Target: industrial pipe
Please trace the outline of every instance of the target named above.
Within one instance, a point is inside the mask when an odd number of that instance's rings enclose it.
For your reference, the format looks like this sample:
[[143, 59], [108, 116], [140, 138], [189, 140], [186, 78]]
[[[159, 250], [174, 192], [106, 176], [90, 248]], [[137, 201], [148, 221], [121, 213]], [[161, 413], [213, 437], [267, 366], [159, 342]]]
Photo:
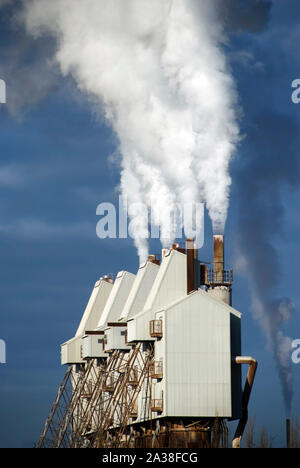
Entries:
[[154, 448], [154, 445], [157, 438], [159, 434], [160, 430], [160, 424], [159, 420], [156, 420], [156, 428], [152, 438], [152, 448]]
[[223, 283], [224, 281], [224, 236], [222, 235], [215, 235], [213, 236], [214, 240], [214, 282], [219, 283]]
[[187, 294], [189, 294], [194, 291], [195, 291], [195, 261], [197, 254], [197, 249], [193, 239], [187, 239], [186, 242], [187, 267]]
[[148, 261], [155, 264], [160, 265], [160, 260], [158, 259], [157, 258], [155, 254], [150, 254], [148, 257]]
[[246, 356], [245, 357], [241, 356], [237, 356], [234, 361], [238, 364], [248, 364], [249, 366], [245, 386], [243, 391], [242, 402], [242, 416], [238, 424], [232, 443], [232, 448], [240, 448], [241, 439], [243, 435], [245, 427], [247, 423], [248, 417], [248, 405], [253, 384], [258, 364], [254, 358]]
[[290, 423], [290, 419], [286, 419], [286, 447], [289, 448], [290, 448]]

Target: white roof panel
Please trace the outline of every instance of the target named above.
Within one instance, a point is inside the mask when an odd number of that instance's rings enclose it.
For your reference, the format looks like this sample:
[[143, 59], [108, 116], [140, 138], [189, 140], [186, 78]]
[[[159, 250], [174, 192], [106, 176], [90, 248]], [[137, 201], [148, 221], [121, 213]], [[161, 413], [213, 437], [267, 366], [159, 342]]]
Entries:
[[83, 315], [75, 336], [83, 335], [86, 330], [93, 330], [97, 325], [100, 319], [109, 296], [113, 288], [112, 284], [102, 279], [96, 282], [93, 290]]
[[126, 320], [129, 318], [142, 311], [152, 286], [160, 267], [158, 265], [148, 261], [140, 267], [137, 274], [132, 288], [129, 294], [128, 298], [121, 315], [120, 320]]
[[126, 271], [120, 271], [117, 276], [110, 294], [100, 319], [97, 325], [97, 328], [101, 328], [105, 326], [109, 322], [114, 322], [118, 321], [121, 315], [125, 302], [126, 302], [134, 281], [135, 275]]

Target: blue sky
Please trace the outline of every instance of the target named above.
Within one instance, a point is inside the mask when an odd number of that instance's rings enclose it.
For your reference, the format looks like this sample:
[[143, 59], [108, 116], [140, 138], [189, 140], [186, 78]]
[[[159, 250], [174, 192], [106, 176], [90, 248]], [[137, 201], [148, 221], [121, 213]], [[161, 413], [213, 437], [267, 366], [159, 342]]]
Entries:
[[[118, 194], [119, 168], [113, 157], [116, 149], [115, 137], [70, 79], [61, 77], [54, 63], [41, 66], [53, 53], [54, 45], [49, 38], [33, 41], [21, 30], [12, 28], [10, 19], [19, 2], [10, 2], [0, 13], [1, 42], [0, 47], [0, 77], [7, 82], [7, 105], [0, 105], [0, 276], [1, 303], [0, 336], [7, 343], [7, 365], [0, 365], [0, 447], [31, 447], [36, 442], [49, 411], [65, 369], [60, 366], [60, 344], [73, 336], [94, 283], [101, 275], [125, 269], [135, 272], [139, 266], [136, 251], [131, 240], [99, 240], [96, 235], [96, 206], [103, 201], [116, 202]], [[257, 431], [265, 423], [275, 446], [284, 445], [285, 411], [277, 370], [272, 355], [266, 348], [266, 340], [251, 311], [251, 275], [240, 266], [241, 233], [247, 232], [247, 242], [242, 249], [255, 248], [257, 233], [263, 232], [278, 264], [275, 273], [266, 268], [263, 255], [255, 264], [266, 283], [268, 274], [274, 282], [274, 297], [289, 297], [295, 305], [294, 317], [285, 325], [285, 332], [294, 339], [300, 338], [298, 270], [300, 224], [299, 219], [299, 195], [300, 106], [291, 102], [291, 81], [300, 77], [299, 55], [297, 47], [300, 30], [300, 4], [295, 0], [274, 0], [272, 4], [267, 1], [269, 15], [263, 17], [259, 11], [248, 29], [231, 31], [226, 49], [236, 83], [243, 112], [240, 124], [244, 138], [231, 165], [232, 186], [231, 201], [226, 229], [226, 263], [235, 267], [233, 298], [233, 306], [243, 313], [242, 328], [242, 354], [257, 357], [259, 366], [250, 405], [250, 416], [255, 417]], [[293, 364], [294, 390], [292, 412], [300, 418], [300, 365]], [[204, 260], [210, 259], [212, 248], [210, 220], [205, 216], [205, 243], [198, 256]], [[156, 241], [151, 247], [157, 252], [161, 248]]]

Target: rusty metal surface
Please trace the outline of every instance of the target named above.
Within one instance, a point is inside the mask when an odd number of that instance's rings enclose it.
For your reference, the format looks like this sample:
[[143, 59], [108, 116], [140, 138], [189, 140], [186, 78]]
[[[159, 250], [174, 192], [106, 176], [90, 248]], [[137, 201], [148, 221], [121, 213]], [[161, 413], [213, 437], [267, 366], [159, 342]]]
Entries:
[[286, 419], [286, 447], [289, 448], [290, 448], [291, 444], [290, 429], [290, 419]]
[[158, 255], [152, 254], [151, 253], [148, 257], [148, 261], [157, 265], [160, 265], [160, 259], [156, 256]]
[[144, 353], [141, 344], [137, 344], [132, 351], [127, 360], [123, 364], [118, 363], [111, 371], [116, 378], [114, 387], [104, 407], [104, 411], [101, 419], [91, 439], [91, 448], [115, 447], [113, 448], [121, 447], [125, 440], [127, 444], [130, 438], [127, 432], [129, 418], [137, 416], [137, 399], [148, 371], [153, 359], [153, 347], [150, 345], [148, 351]]
[[149, 333], [151, 337], [157, 337], [161, 338], [163, 335], [162, 320], [151, 320], [150, 322]]
[[187, 295], [195, 290], [195, 244], [193, 240], [191, 239], [187, 239], [186, 244], [187, 266]]
[[222, 235], [215, 235], [213, 236], [214, 240], [214, 271], [216, 275], [220, 277], [221, 281], [222, 279], [222, 274], [224, 270], [224, 236]]
[[238, 364], [248, 364], [249, 366], [246, 381], [243, 392], [242, 403], [242, 416], [239, 422], [233, 439], [232, 446], [234, 448], [240, 448], [241, 439], [243, 435], [247, 423], [248, 417], [248, 405], [252, 388], [253, 386], [255, 376], [258, 364], [255, 358], [247, 356], [237, 356], [234, 361]]
[[207, 285], [226, 285], [231, 286], [233, 281], [233, 272], [230, 268], [230, 270], [221, 270], [217, 271], [209, 269], [206, 269], [206, 278], [205, 280]]
[[154, 428], [136, 428], [134, 436], [134, 448], [197, 448], [228, 447], [228, 430], [225, 422], [221, 419], [216, 418], [213, 420], [202, 421], [201, 423], [194, 423], [185, 426], [183, 422], [180, 424], [165, 420], [161, 421], [159, 432], [156, 435]]

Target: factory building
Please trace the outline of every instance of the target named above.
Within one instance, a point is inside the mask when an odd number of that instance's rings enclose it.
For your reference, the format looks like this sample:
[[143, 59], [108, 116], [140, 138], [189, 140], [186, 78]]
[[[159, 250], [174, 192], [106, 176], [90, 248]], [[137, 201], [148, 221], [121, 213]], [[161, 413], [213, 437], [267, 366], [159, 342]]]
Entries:
[[[214, 239], [214, 257], [211, 269], [197, 258], [197, 249], [192, 240], [187, 240], [185, 248], [177, 244], [162, 251], [161, 259], [151, 255], [135, 274], [121, 270], [114, 280], [106, 275], [96, 282], [75, 336], [61, 345], [61, 362], [68, 368], [38, 443], [38, 447], [166, 447], [174, 448], [189, 447], [212, 447], [227, 446], [227, 421], [238, 420], [233, 446], [238, 447], [247, 421], [247, 408], [257, 364], [255, 359], [241, 356], [241, 313], [231, 305], [232, 271], [224, 268], [224, 238], [216, 235]], [[249, 364], [249, 369], [244, 390], [242, 386], [241, 364]]]

